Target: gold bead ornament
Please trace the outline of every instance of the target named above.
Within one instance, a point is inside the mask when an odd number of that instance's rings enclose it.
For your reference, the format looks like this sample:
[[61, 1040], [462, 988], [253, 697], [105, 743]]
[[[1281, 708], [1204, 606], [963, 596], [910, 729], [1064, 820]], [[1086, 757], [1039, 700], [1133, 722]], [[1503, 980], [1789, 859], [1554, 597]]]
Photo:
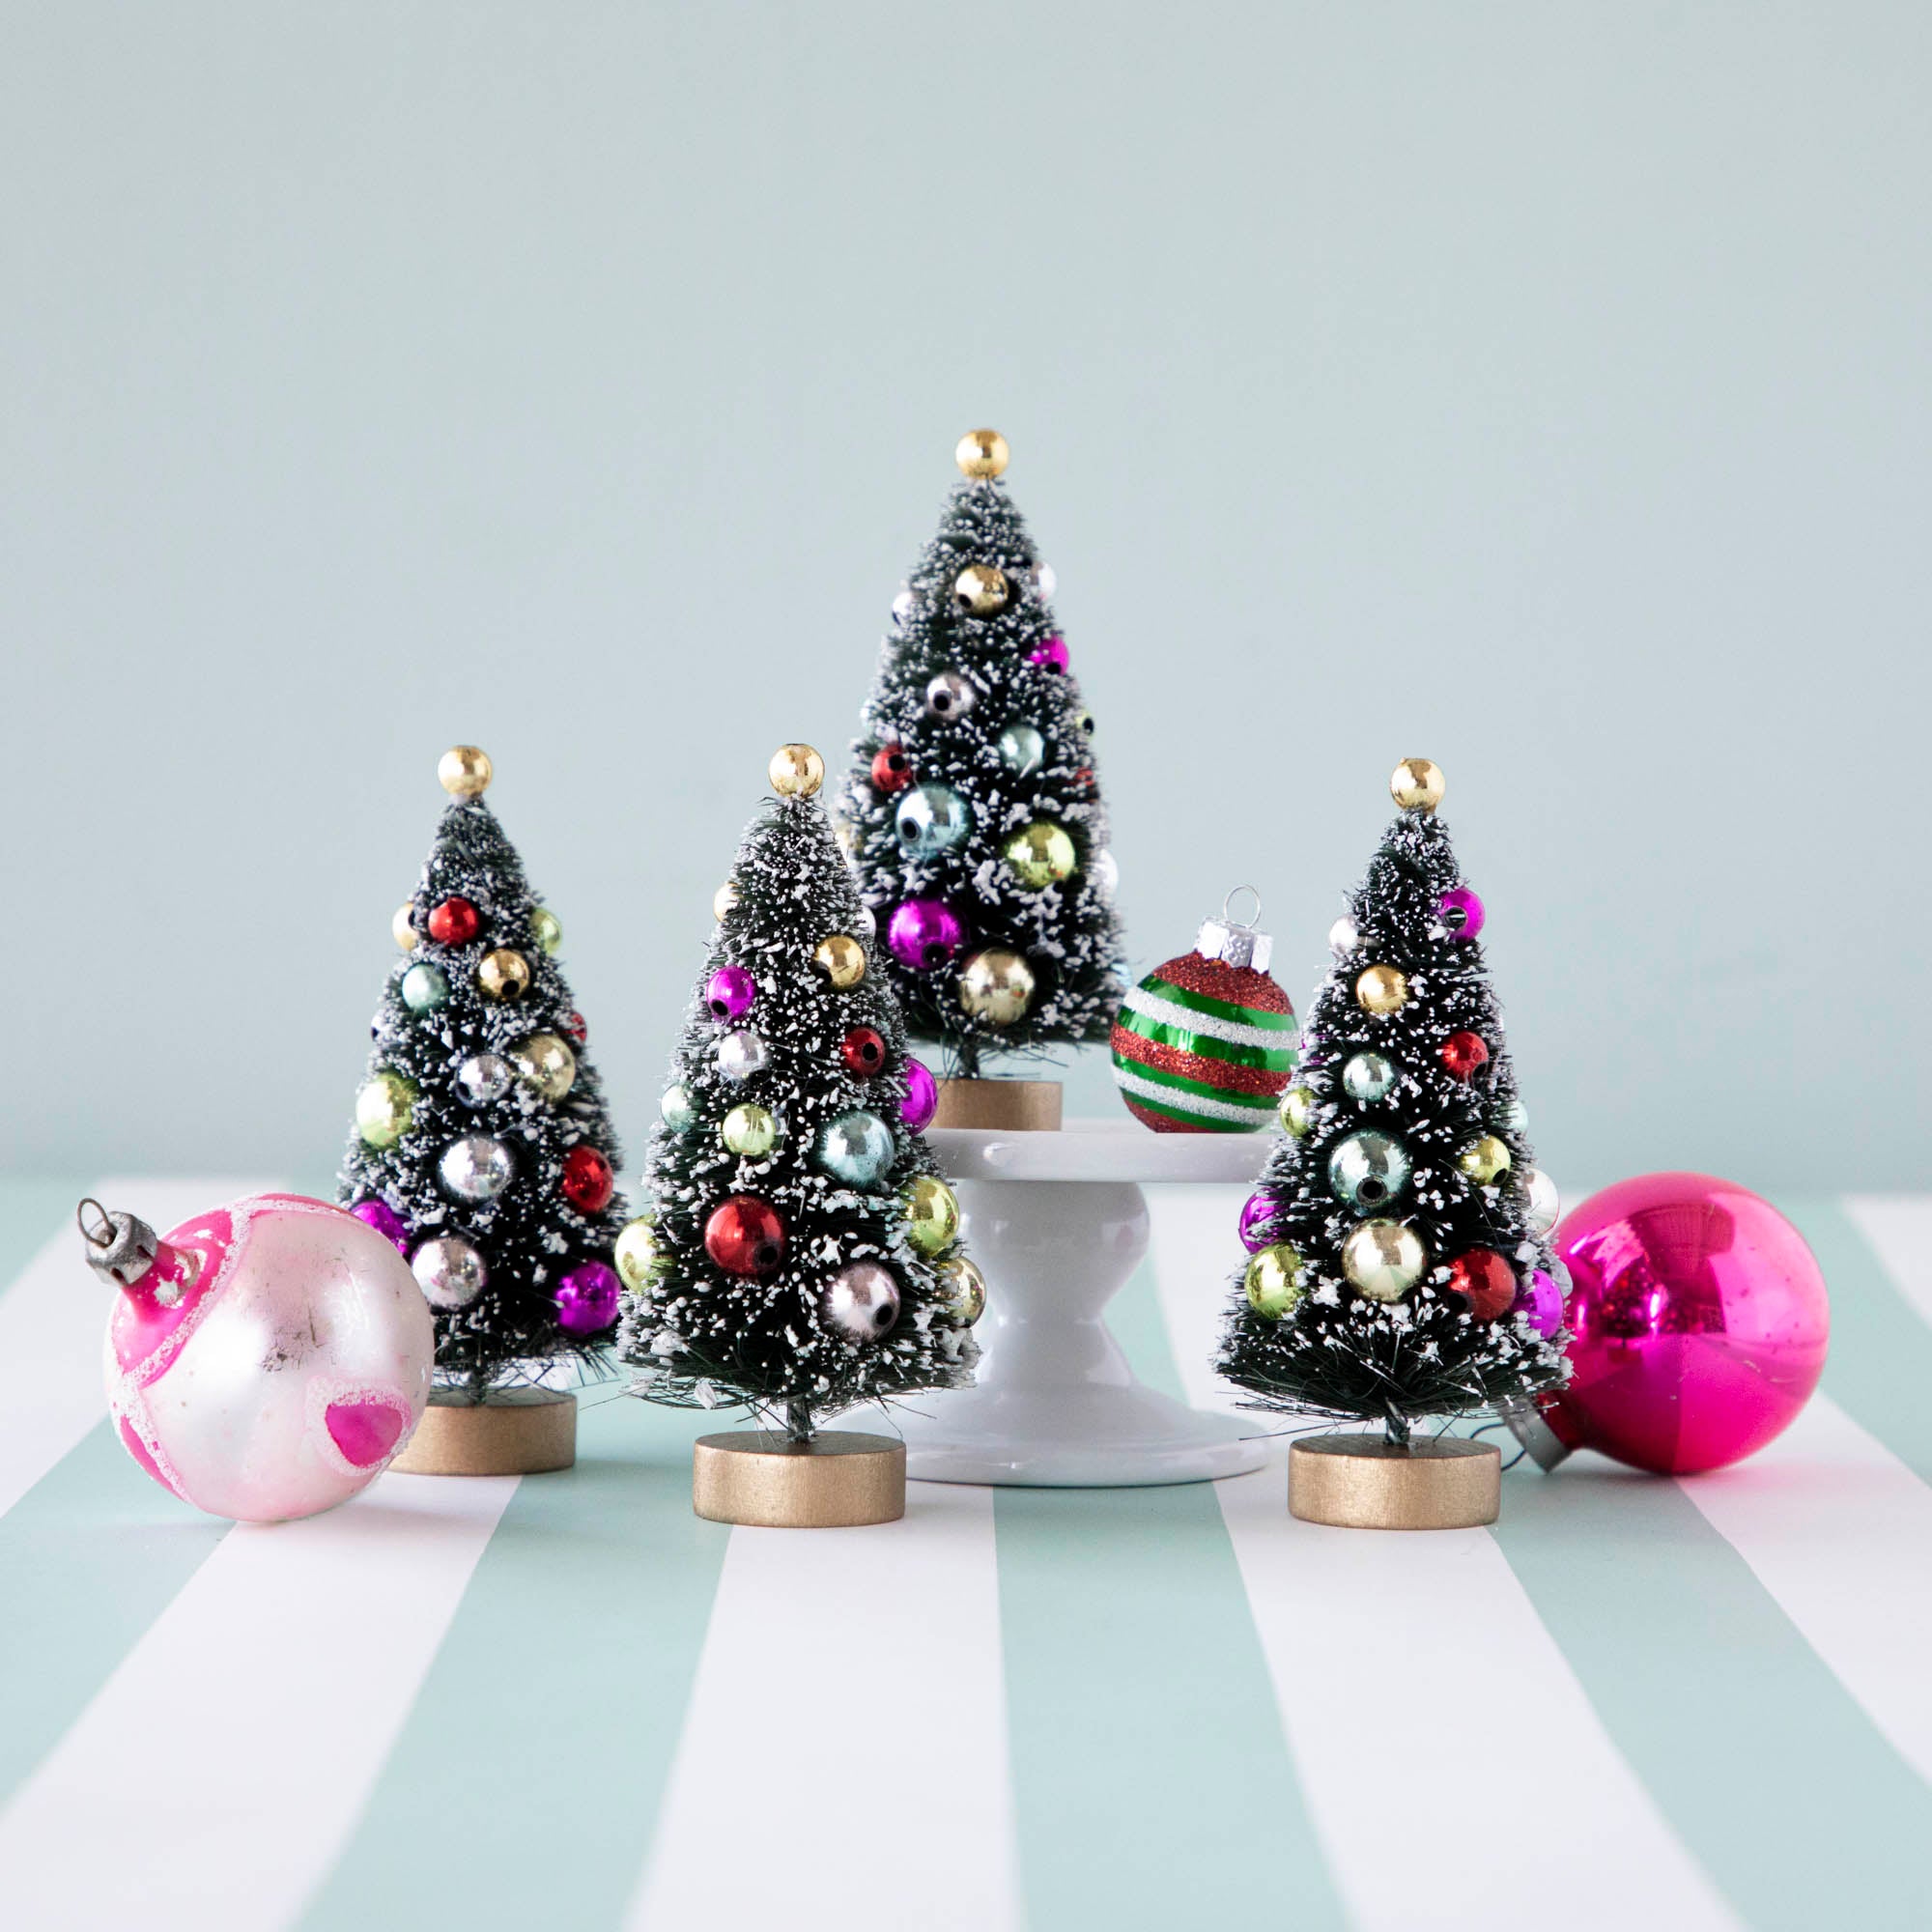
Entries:
[[459, 745], [445, 752], [439, 762], [438, 778], [444, 790], [456, 798], [469, 799], [479, 797], [488, 789], [493, 778], [492, 761], [485, 752], [474, 746]]
[[781, 797], [809, 797], [819, 791], [824, 776], [823, 760], [815, 749], [807, 744], [785, 744], [774, 753], [769, 766], [769, 780], [774, 791]]
[[528, 989], [532, 975], [528, 962], [522, 953], [512, 949], [498, 948], [486, 954], [477, 967], [477, 980], [483, 993], [492, 1000], [506, 1002], [521, 999]]
[[964, 475], [975, 480], [988, 480], [999, 477], [1007, 469], [1009, 459], [1009, 449], [1006, 439], [994, 429], [976, 429], [969, 432], [959, 440], [955, 449], [955, 463]]
[[867, 957], [863, 946], [849, 935], [836, 934], [819, 941], [813, 954], [814, 963], [836, 989], [848, 990], [863, 982], [867, 970]]
[[1445, 780], [1439, 768], [1428, 758], [1406, 758], [1397, 767], [1390, 780], [1390, 791], [1395, 802], [1401, 810], [1433, 812], [1440, 803], [1445, 791]]
[[973, 1016], [996, 1027], [1010, 1026], [1022, 1018], [1030, 1008], [1036, 987], [1035, 975], [1025, 958], [1008, 949], [990, 948], [974, 954], [967, 962], [959, 978], [958, 995], [962, 1008]]
[[1370, 1014], [1384, 1016], [1397, 1012], [1408, 1000], [1406, 978], [1400, 970], [1390, 966], [1378, 964], [1365, 969], [1358, 977], [1355, 985], [1355, 995], [1359, 1006]]
[[420, 938], [412, 923], [413, 903], [406, 903], [397, 910], [392, 920], [392, 935], [398, 948], [405, 953], [415, 950]]
[[956, 601], [965, 611], [976, 617], [986, 617], [996, 614], [1007, 607], [1010, 594], [1009, 581], [1003, 572], [995, 566], [984, 564], [971, 564], [961, 570], [954, 580], [953, 592]]

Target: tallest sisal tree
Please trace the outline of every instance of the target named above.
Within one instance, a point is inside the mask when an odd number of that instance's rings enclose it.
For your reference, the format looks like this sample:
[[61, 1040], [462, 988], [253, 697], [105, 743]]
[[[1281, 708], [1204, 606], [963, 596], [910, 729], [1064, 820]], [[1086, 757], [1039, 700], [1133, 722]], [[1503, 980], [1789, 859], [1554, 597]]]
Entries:
[[1121, 934], [1112, 902], [1115, 870], [1094, 759], [1094, 718], [1085, 708], [1052, 605], [1054, 579], [1006, 491], [1007, 442], [993, 431], [974, 431], [955, 451], [963, 478], [899, 597], [840, 801], [841, 837], [885, 939], [893, 985], [914, 1037], [942, 1046], [948, 1072], [975, 1079], [988, 1059], [1105, 1040], [1122, 993]]

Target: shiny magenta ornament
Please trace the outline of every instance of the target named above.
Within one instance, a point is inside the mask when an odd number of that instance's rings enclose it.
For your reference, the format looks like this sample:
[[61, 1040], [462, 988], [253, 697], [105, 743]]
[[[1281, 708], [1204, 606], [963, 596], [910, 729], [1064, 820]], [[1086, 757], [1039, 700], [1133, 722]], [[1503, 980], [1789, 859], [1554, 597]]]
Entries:
[[753, 975], [743, 967], [727, 964], [718, 968], [707, 980], [705, 993], [706, 1008], [713, 1018], [722, 1021], [736, 1020], [748, 1012], [755, 1002], [756, 984]]
[[893, 913], [888, 923], [888, 942], [895, 958], [911, 971], [933, 971], [947, 964], [955, 956], [964, 939], [964, 929], [958, 917], [943, 899], [929, 897], [905, 900]]
[[601, 1332], [615, 1321], [619, 1313], [620, 1284], [614, 1269], [602, 1262], [588, 1262], [564, 1273], [554, 1296], [559, 1325], [567, 1332], [582, 1338]]
[[1056, 672], [1066, 672], [1069, 668], [1069, 654], [1063, 637], [1055, 633], [1028, 653], [1029, 662]]
[[587, 1145], [580, 1144], [569, 1151], [562, 1163], [561, 1189], [566, 1198], [580, 1212], [590, 1214], [598, 1212], [608, 1206], [614, 1191], [614, 1177], [610, 1163], [601, 1152]]
[[1760, 1450], [1790, 1425], [1817, 1385], [1829, 1349], [1829, 1301], [1821, 1270], [1800, 1233], [1763, 1199], [1733, 1183], [1700, 1175], [1667, 1172], [1627, 1180], [1590, 1197], [1557, 1225], [1553, 1248], [1574, 1278], [1568, 1308], [1572, 1378], [1568, 1386], [1510, 1414], [1511, 1427], [1546, 1470], [1584, 1446], [1656, 1474], [1682, 1474], [1723, 1466]]
[[937, 1083], [929, 1069], [918, 1059], [909, 1057], [906, 1064], [907, 1091], [901, 1109], [902, 1123], [912, 1132], [923, 1132], [936, 1115], [938, 1104]]
[[1458, 887], [1442, 894], [1438, 901], [1438, 916], [1452, 940], [1469, 941], [1479, 936], [1485, 924], [1486, 914], [1483, 901], [1471, 889]]
[[782, 1262], [785, 1246], [783, 1224], [774, 1208], [755, 1196], [740, 1194], [727, 1197], [706, 1219], [703, 1237], [707, 1255], [720, 1267], [734, 1275], [759, 1277], [775, 1273]]
[[1238, 1236], [1245, 1249], [1252, 1254], [1271, 1245], [1275, 1237], [1271, 1230], [1280, 1213], [1279, 1204], [1273, 1195], [1265, 1192], [1257, 1192], [1249, 1197], [1239, 1212]]
[[275, 1521], [308, 1517], [361, 1492], [408, 1441], [428, 1402], [436, 1345], [431, 1313], [413, 1275], [388, 1236], [357, 1215], [306, 1197], [261, 1194], [200, 1214], [160, 1236], [135, 1216], [80, 1204], [88, 1263], [117, 1291], [106, 1329], [104, 1366], [109, 1407], [124, 1446], [150, 1477], [196, 1508], [241, 1521]]
[[356, 1203], [348, 1210], [355, 1217], [375, 1229], [406, 1255], [412, 1243], [410, 1231], [400, 1215], [383, 1199], [372, 1197]]
[[1551, 1274], [1543, 1268], [1534, 1268], [1516, 1293], [1513, 1311], [1524, 1315], [1535, 1331], [1547, 1339], [1554, 1336], [1562, 1326], [1565, 1308], [1564, 1295]]

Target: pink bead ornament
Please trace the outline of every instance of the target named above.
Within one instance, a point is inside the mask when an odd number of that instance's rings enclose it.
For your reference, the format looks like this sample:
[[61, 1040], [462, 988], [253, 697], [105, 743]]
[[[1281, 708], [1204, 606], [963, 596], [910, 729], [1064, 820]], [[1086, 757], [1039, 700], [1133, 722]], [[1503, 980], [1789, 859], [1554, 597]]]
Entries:
[[1275, 1237], [1271, 1230], [1280, 1213], [1280, 1206], [1275, 1197], [1265, 1192], [1257, 1192], [1248, 1198], [1239, 1213], [1238, 1236], [1248, 1253], [1257, 1253], [1271, 1244]]
[[1069, 669], [1070, 659], [1067, 647], [1062, 635], [1054, 634], [1028, 653], [1028, 661], [1053, 671], [1065, 673]]
[[614, 1323], [619, 1313], [620, 1284], [614, 1269], [600, 1262], [587, 1262], [563, 1275], [555, 1294], [559, 1325], [571, 1334], [582, 1337], [598, 1333]]
[[135, 1217], [82, 1204], [89, 1261], [118, 1290], [105, 1335], [104, 1367], [109, 1407], [127, 1450], [155, 1481], [209, 1514], [248, 1521], [291, 1520], [328, 1509], [360, 1492], [407, 1442], [428, 1403], [435, 1346], [431, 1312], [407, 1264], [386, 1233], [349, 1212], [305, 1197], [263, 1194], [196, 1216], [160, 1238]]
[[1461, 886], [1443, 893], [1438, 899], [1438, 915], [1453, 941], [1473, 941], [1483, 931], [1486, 916], [1483, 900], [1471, 890]]
[[907, 1094], [901, 1108], [902, 1123], [912, 1132], [923, 1132], [936, 1115], [938, 1104], [937, 1083], [929, 1069], [917, 1058], [907, 1057]]
[[902, 902], [892, 914], [888, 927], [888, 944], [895, 959], [911, 971], [934, 971], [951, 961], [963, 943], [964, 928], [957, 915], [940, 898], [916, 898]]
[[755, 1002], [756, 986], [753, 975], [742, 967], [726, 964], [717, 969], [707, 980], [705, 995], [707, 1009], [713, 1017], [721, 1021], [736, 1020], [748, 1012]]

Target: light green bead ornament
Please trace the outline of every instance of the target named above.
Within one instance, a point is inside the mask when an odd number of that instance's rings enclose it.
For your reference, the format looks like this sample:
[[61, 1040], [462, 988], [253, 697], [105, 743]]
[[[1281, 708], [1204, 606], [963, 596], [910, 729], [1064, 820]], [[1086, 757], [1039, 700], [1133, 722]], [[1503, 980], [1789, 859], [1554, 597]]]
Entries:
[[735, 1154], [748, 1157], [758, 1157], [770, 1151], [778, 1138], [778, 1123], [770, 1109], [753, 1102], [745, 1102], [733, 1107], [721, 1125], [721, 1137], [725, 1148]]
[[614, 1245], [613, 1256], [618, 1274], [626, 1286], [635, 1293], [643, 1293], [656, 1264], [658, 1252], [655, 1235], [655, 1217], [648, 1214], [632, 1219], [621, 1231]]
[[1045, 745], [1042, 735], [1035, 726], [1024, 723], [1007, 726], [1000, 735], [998, 747], [1003, 762], [1017, 776], [1028, 776], [1043, 765]]
[[1070, 877], [1076, 867], [1076, 854], [1071, 838], [1062, 826], [1050, 820], [1040, 820], [1023, 828], [1007, 838], [1002, 851], [1007, 866], [1023, 887], [1037, 892]]
[[448, 980], [440, 968], [428, 962], [417, 962], [410, 967], [403, 976], [400, 990], [404, 1003], [412, 1012], [419, 1014], [435, 1010], [443, 1006], [449, 998]]
[[1392, 1063], [1380, 1053], [1366, 1051], [1352, 1056], [1344, 1065], [1342, 1077], [1344, 1089], [1350, 1097], [1360, 1102], [1373, 1102], [1383, 1098], [1395, 1085], [1396, 1071]]
[[1299, 1139], [1306, 1136], [1312, 1124], [1315, 1095], [1312, 1090], [1304, 1086], [1295, 1086], [1289, 1089], [1284, 1094], [1278, 1112], [1283, 1129], [1293, 1138]]
[[562, 928], [557, 917], [546, 906], [539, 906], [531, 913], [531, 936], [541, 952], [547, 955], [554, 955], [561, 946]]
[[952, 1246], [957, 1236], [960, 1216], [956, 1198], [946, 1183], [933, 1175], [918, 1176], [907, 1190], [906, 1205], [909, 1242], [920, 1254], [929, 1257], [940, 1255]]
[[661, 1118], [673, 1132], [684, 1133], [694, 1124], [695, 1113], [688, 1091], [682, 1083], [673, 1083], [661, 1097], [660, 1108]]
[[1251, 1309], [1264, 1317], [1274, 1321], [1288, 1314], [1302, 1297], [1303, 1260], [1293, 1244], [1275, 1243], [1254, 1254], [1245, 1272], [1245, 1291]]
[[355, 1104], [355, 1121], [360, 1137], [366, 1145], [379, 1150], [394, 1146], [410, 1129], [417, 1090], [413, 1082], [386, 1068], [369, 1079], [358, 1092]]

